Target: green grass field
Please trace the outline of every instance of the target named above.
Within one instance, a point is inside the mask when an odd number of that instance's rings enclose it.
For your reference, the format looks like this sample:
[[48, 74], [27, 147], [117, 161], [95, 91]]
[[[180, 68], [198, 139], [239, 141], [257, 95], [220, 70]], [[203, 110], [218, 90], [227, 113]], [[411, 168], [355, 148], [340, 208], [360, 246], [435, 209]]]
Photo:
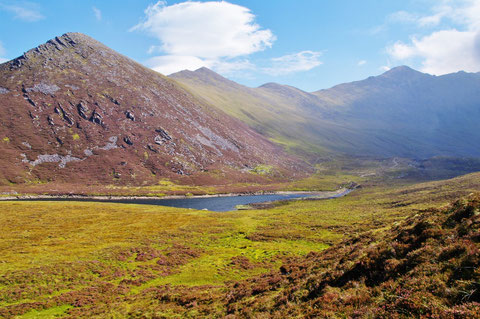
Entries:
[[237, 282], [275, 270], [288, 260], [306, 255], [312, 251], [319, 252], [345, 239], [368, 230], [382, 231], [425, 208], [444, 205], [456, 198], [480, 190], [480, 174], [472, 174], [454, 179], [406, 186], [371, 185], [357, 190], [345, 197], [331, 200], [313, 201], [296, 201], [265, 210], [246, 210], [224, 213], [141, 205], [79, 202], [0, 202], [0, 318], [45, 318], [68, 317], [113, 318], [134, 317], [145, 318], [182, 317], [196, 317], [209, 312], [212, 317], [225, 315], [227, 291]]

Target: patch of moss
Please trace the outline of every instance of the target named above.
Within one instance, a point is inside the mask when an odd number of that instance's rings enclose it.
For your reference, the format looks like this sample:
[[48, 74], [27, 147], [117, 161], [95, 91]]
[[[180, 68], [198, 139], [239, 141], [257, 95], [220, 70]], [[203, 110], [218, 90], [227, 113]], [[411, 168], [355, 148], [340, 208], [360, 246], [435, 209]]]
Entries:
[[261, 175], [267, 175], [271, 174], [273, 170], [273, 166], [269, 165], [260, 164], [251, 170], [254, 173]]

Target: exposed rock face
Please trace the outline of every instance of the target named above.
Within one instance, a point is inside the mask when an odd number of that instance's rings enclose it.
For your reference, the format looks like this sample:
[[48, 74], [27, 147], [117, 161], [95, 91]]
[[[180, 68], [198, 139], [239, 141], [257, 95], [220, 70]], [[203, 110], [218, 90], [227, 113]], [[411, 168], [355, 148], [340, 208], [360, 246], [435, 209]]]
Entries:
[[[77, 33], [68, 33], [27, 52], [22, 57], [0, 65], [0, 137], [4, 139], [0, 160], [0, 181], [39, 178], [43, 180], [55, 179], [71, 182], [83, 181], [105, 183], [154, 183], [163, 178], [179, 178], [182, 174], [201, 184], [205, 175], [196, 175], [211, 169], [225, 169], [232, 174], [231, 180], [244, 181], [253, 178], [240, 170], [245, 165], [253, 167], [259, 164], [267, 164], [276, 167], [277, 175], [291, 176], [292, 172], [309, 170], [308, 166], [291, 157], [244, 124], [220, 111], [203, 104], [173, 81], [117, 53], [87, 36]], [[116, 174], [113, 180], [112, 171]]]
[[39, 83], [41, 84], [35, 84], [34, 87], [25, 89], [26, 92], [39, 92], [45, 94], [53, 94], [59, 90], [60, 88], [56, 85], [54, 84], [52, 85], [44, 83]]

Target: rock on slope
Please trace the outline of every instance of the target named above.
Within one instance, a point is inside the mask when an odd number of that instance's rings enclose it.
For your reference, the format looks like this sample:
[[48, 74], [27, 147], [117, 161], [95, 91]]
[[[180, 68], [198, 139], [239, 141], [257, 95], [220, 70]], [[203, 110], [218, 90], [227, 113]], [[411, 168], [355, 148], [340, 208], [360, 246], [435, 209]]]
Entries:
[[69, 182], [130, 183], [153, 183], [162, 178], [189, 178], [202, 183], [202, 178], [221, 168], [231, 182], [263, 178], [248, 171], [259, 164], [275, 166], [279, 175], [291, 176], [292, 172], [308, 169], [243, 123], [199, 101], [173, 81], [119, 54], [91, 38], [79, 33], [67, 33], [29, 51], [22, 56], [0, 66], [0, 179], [1, 183], [57, 180]]

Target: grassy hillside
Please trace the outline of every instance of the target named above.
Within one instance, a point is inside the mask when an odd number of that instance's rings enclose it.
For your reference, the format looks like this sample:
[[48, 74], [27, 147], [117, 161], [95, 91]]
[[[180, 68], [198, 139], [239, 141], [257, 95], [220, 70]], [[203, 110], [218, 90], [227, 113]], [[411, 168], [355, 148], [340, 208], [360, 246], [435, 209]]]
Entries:
[[[276, 311], [283, 316], [290, 312], [279, 296], [290, 298], [289, 289], [300, 288], [292, 300], [292, 313], [303, 307], [305, 288], [303, 266], [286, 274], [278, 272], [294, 262], [314, 266], [325, 248], [331, 247], [325, 260], [335, 252], [333, 263], [345, 256], [339, 269], [355, 267], [363, 254], [349, 256], [357, 240], [359, 245], [373, 239], [381, 250], [396, 233], [409, 229], [425, 218], [439, 225], [451, 215], [423, 211], [431, 207], [441, 207], [458, 198], [480, 189], [480, 174], [472, 174], [450, 180], [406, 186], [372, 186], [361, 188], [343, 198], [332, 200], [291, 202], [266, 210], [252, 210], [224, 213], [135, 205], [64, 202], [0, 202], [0, 318], [51, 318], [56, 316], [69, 318], [222, 317], [229, 312], [247, 316], [248, 308], [268, 316]], [[447, 240], [449, 235], [461, 236], [461, 243], [469, 240], [471, 224], [465, 224], [466, 234], [461, 232], [464, 219], [461, 223], [441, 233], [433, 240]], [[351, 280], [352, 288], [340, 285], [341, 289], [366, 289], [360, 278]], [[324, 297], [318, 287], [311, 299]], [[366, 306], [376, 305], [376, 300], [367, 299]], [[284, 286], [288, 280], [298, 284]], [[425, 273], [426, 278], [436, 279], [431, 274]], [[311, 272], [317, 279], [321, 272]], [[467, 295], [462, 303], [471, 301]], [[460, 256], [471, 254], [468, 250]]]
[[401, 222], [397, 222], [387, 229], [376, 229], [351, 238], [321, 253], [311, 253], [304, 258], [291, 259], [277, 271], [264, 276], [260, 276], [235, 284], [228, 296], [228, 312], [243, 317], [254, 317], [361, 318], [478, 318], [480, 314], [479, 272], [480, 258], [480, 194], [477, 193], [441, 209], [431, 209], [423, 210]]
[[[306, 119], [311, 112], [317, 112], [319, 99], [312, 95], [292, 87], [282, 86], [275, 84], [266, 85], [256, 89], [245, 87], [227, 79], [206, 68], [202, 68], [194, 72], [184, 71], [170, 75], [170, 78], [175, 79], [189, 90], [195, 93], [197, 97], [233, 116], [240, 119], [277, 143], [292, 151], [325, 154], [326, 150], [315, 141], [319, 136], [315, 133], [316, 127], [312, 126]], [[278, 95], [278, 91], [283, 92]]]
[[309, 93], [289, 86], [269, 83], [257, 88], [248, 88], [228, 80], [205, 68], [194, 71], [182, 71], [170, 76], [210, 104], [244, 121], [274, 141], [295, 152], [325, 157], [325, 154], [346, 154], [358, 156], [403, 157], [422, 159], [434, 156], [479, 157], [480, 153], [474, 142], [480, 139], [476, 120], [480, 115], [480, 74], [460, 72], [437, 77], [419, 72], [406, 67], [397, 67], [381, 75], [360, 81], [342, 84], [329, 89]]

